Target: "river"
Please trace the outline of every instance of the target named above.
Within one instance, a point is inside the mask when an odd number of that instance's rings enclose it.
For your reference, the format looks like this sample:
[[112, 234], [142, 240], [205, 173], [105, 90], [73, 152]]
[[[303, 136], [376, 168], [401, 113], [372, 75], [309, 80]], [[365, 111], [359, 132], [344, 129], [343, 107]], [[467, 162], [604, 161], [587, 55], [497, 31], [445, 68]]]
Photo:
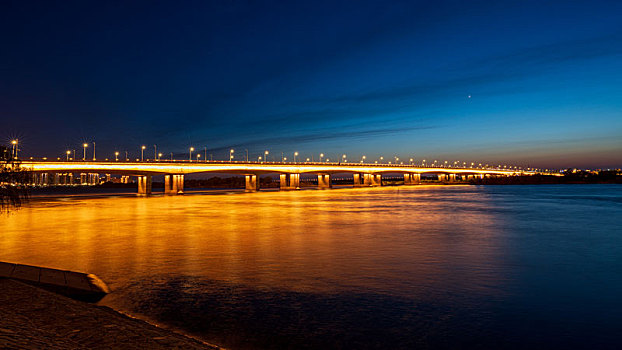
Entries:
[[35, 199], [22, 209], [0, 216], [0, 260], [94, 273], [109, 284], [112, 292], [99, 303], [232, 349], [379, 349], [600, 348], [618, 348], [622, 326], [622, 185], [542, 185], [538, 186], [419, 186], [247, 193], [219, 191], [183, 196], [139, 198], [131, 196], [59, 197]]

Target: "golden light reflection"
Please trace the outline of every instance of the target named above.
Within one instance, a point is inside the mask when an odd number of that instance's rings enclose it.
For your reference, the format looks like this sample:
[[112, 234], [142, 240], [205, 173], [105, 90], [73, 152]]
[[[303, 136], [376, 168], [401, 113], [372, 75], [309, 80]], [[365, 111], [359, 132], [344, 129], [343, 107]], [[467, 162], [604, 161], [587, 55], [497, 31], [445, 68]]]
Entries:
[[[172, 197], [164, 196], [145, 199], [129, 197], [35, 201], [31, 205], [0, 219], [0, 248], [6, 261], [96, 273], [114, 289], [133, 281], [160, 276], [189, 275], [207, 279], [249, 284], [259, 288], [276, 288], [300, 291], [372, 290], [411, 293], [411, 288], [423, 281], [438, 288], [443, 288], [445, 272], [459, 267], [451, 266], [451, 262], [468, 261], [470, 265], [487, 266], [501, 255], [494, 248], [498, 233], [494, 228], [495, 218], [488, 209], [487, 199], [468, 186], [456, 186], [443, 190], [436, 186], [411, 188], [375, 188], [364, 191], [337, 189], [330, 191], [270, 192], [247, 194], [193, 195]], [[484, 280], [497, 278], [484, 270], [476, 268], [463, 272]]]

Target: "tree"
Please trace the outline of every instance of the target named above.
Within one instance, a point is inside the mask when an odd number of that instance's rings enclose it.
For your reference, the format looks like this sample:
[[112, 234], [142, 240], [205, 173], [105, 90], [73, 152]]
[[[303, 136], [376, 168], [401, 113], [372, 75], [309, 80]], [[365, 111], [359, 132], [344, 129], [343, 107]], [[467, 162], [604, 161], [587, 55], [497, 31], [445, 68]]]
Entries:
[[[29, 191], [25, 184], [29, 182], [31, 177], [31, 173], [19, 167], [19, 163], [8, 158], [0, 160], [0, 211], [9, 211], [12, 209], [20, 207], [29, 197]], [[0, 153], [2, 153], [1, 148]]]

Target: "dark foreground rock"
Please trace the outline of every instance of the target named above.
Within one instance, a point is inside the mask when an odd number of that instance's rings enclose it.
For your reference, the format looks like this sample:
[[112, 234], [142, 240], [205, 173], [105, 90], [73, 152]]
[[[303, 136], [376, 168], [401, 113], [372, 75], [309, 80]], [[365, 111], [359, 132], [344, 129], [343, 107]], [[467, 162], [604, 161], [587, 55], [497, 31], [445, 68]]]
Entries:
[[218, 349], [218, 347], [208, 345], [199, 341], [124, 315], [108, 308], [77, 301], [17, 281], [0, 278], [0, 348], [19, 349], [114, 349], [118, 348], [129, 349]]

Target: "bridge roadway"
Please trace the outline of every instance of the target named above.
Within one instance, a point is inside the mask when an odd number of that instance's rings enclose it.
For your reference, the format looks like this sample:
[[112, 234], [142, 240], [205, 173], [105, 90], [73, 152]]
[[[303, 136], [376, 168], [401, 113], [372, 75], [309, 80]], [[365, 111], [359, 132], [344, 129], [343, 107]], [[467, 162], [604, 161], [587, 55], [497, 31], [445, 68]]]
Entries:
[[[259, 175], [280, 173], [280, 189], [295, 189], [299, 188], [301, 174], [318, 174], [318, 188], [331, 188], [331, 175], [339, 173], [352, 173], [354, 186], [382, 186], [382, 174], [393, 173], [400, 173], [404, 175], [404, 185], [420, 184], [422, 174], [436, 174], [441, 182], [455, 182], [458, 178], [469, 179], [476, 177], [525, 175], [536, 174], [532, 171], [473, 168], [424, 167], [407, 165], [386, 164], [334, 163], [307, 162], [303, 163], [267, 162], [253, 162], [203, 161], [199, 162], [181, 161], [158, 161], [136, 162], [112, 161], [20, 161], [20, 166], [35, 173], [34, 184], [52, 183], [67, 182], [67, 177], [77, 173], [81, 173], [81, 183], [94, 183], [100, 173], [122, 175], [126, 182], [129, 176], [137, 176], [138, 192], [141, 196], [151, 194], [152, 175], [165, 175], [165, 194], [173, 195], [183, 193], [184, 175], [199, 173], [223, 173], [244, 175], [246, 179], [246, 191], [259, 191]], [[51, 182], [48, 174], [53, 174], [54, 178]]]

